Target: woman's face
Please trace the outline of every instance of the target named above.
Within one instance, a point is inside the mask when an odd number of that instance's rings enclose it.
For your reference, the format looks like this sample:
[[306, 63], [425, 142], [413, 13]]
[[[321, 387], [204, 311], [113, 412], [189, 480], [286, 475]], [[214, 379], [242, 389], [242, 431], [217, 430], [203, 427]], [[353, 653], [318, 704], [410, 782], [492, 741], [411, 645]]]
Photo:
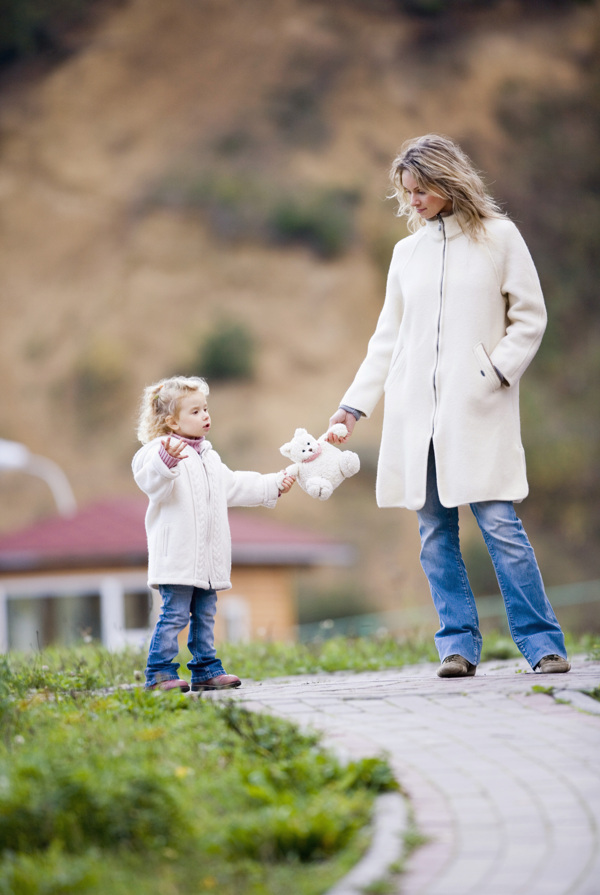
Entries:
[[440, 213], [443, 215], [451, 213], [452, 209], [452, 203], [450, 199], [443, 198], [427, 192], [420, 188], [414, 176], [407, 170], [403, 170], [401, 178], [403, 187], [410, 199], [410, 204], [418, 213], [422, 217], [426, 220], [434, 219]]

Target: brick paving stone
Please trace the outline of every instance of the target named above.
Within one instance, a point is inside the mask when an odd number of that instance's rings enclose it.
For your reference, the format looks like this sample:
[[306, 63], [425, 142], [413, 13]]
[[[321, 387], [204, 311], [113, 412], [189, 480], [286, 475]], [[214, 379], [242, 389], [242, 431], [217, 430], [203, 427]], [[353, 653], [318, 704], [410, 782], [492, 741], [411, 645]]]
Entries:
[[398, 880], [399, 895], [600, 895], [600, 716], [580, 710], [590, 704], [575, 694], [600, 686], [600, 663], [576, 658], [568, 675], [537, 675], [521, 660], [483, 663], [473, 678], [441, 680], [435, 676], [436, 665], [426, 663], [397, 670], [352, 674], [314, 675], [244, 684], [239, 690], [205, 694], [202, 698], [233, 699], [253, 710], [281, 716], [322, 733], [325, 743], [349, 759], [385, 754], [410, 801], [418, 829], [429, 841], [409, 856], [406, 871]]

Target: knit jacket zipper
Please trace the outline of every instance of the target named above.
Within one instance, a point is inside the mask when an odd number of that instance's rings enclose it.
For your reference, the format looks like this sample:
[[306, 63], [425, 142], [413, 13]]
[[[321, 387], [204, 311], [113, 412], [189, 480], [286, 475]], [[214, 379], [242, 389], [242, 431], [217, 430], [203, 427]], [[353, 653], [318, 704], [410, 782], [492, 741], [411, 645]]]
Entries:
[[434, 408], [432, 423], [432, 437], [435, 431], [435, 420], [437, 412], [438, 400], [437, 374], [439, 365], [439, 361], [441, 330], [445, 271], [447, 239], [446, 234], [445, 227], [442, 215], [438, 213], [439, 229], [443, 234], [442, 258], [439, 293], [439, 303], [437, 329], [436, 348], [435, 362], [433, 376]]
[[[213, 513], [211, 507], [211, 490], [209, 474], [201, 454], [198, 454], [206, 485], [206, 503], [207, 533], [206, 538], [208, 546], [212, 544]], [[207, 573], [209, 589], [212, 588], [212, 578], [214, 577], [212, 573], [212, 548], [208, 548], [206, 556]], [[195, 517], [198, 518], [197, 512]]]

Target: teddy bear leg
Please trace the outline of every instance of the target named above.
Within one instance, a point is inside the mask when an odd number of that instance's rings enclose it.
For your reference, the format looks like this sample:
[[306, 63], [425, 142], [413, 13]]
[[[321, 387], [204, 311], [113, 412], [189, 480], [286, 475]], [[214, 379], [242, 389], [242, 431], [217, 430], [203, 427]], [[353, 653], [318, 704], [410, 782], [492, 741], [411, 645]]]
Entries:
[[349, 477], [357, 473], [360, 468], [360, 461], [358, 456], [356, 453], [349, 451], [343, 451], [340, 461], [340, 470], [345, 477]]
[[325, 500], [329, 498], [333, 492], [333, 488], [330, 482], [324, 478], [320, 477], [313, 477], [307, 481], [305, 489], [309, 496], [323, 500]]

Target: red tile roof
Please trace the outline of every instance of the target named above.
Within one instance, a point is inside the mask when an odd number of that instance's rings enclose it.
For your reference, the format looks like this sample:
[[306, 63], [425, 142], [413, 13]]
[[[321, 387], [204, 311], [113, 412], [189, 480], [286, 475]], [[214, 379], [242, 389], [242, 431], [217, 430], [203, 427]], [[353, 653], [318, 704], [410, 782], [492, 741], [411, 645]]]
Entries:
[[[126, 567], [146, 565], [147, 549], [144, 521], [147, 504], [146, 500], [132, 497], [105, 500], [83, 508], [71, 517], [53, 517], [42, 520], [25, 529], [0, 536], [0, 573], [20, 573], [28, 571], [90, 567]], [[261, 517], [259, 509], [250, 513], [233, 509], [230, 513], [234, 564], [301, 565], [326, 564], [347, 564], [351, 558], [349, 547], [316, 533]]]

